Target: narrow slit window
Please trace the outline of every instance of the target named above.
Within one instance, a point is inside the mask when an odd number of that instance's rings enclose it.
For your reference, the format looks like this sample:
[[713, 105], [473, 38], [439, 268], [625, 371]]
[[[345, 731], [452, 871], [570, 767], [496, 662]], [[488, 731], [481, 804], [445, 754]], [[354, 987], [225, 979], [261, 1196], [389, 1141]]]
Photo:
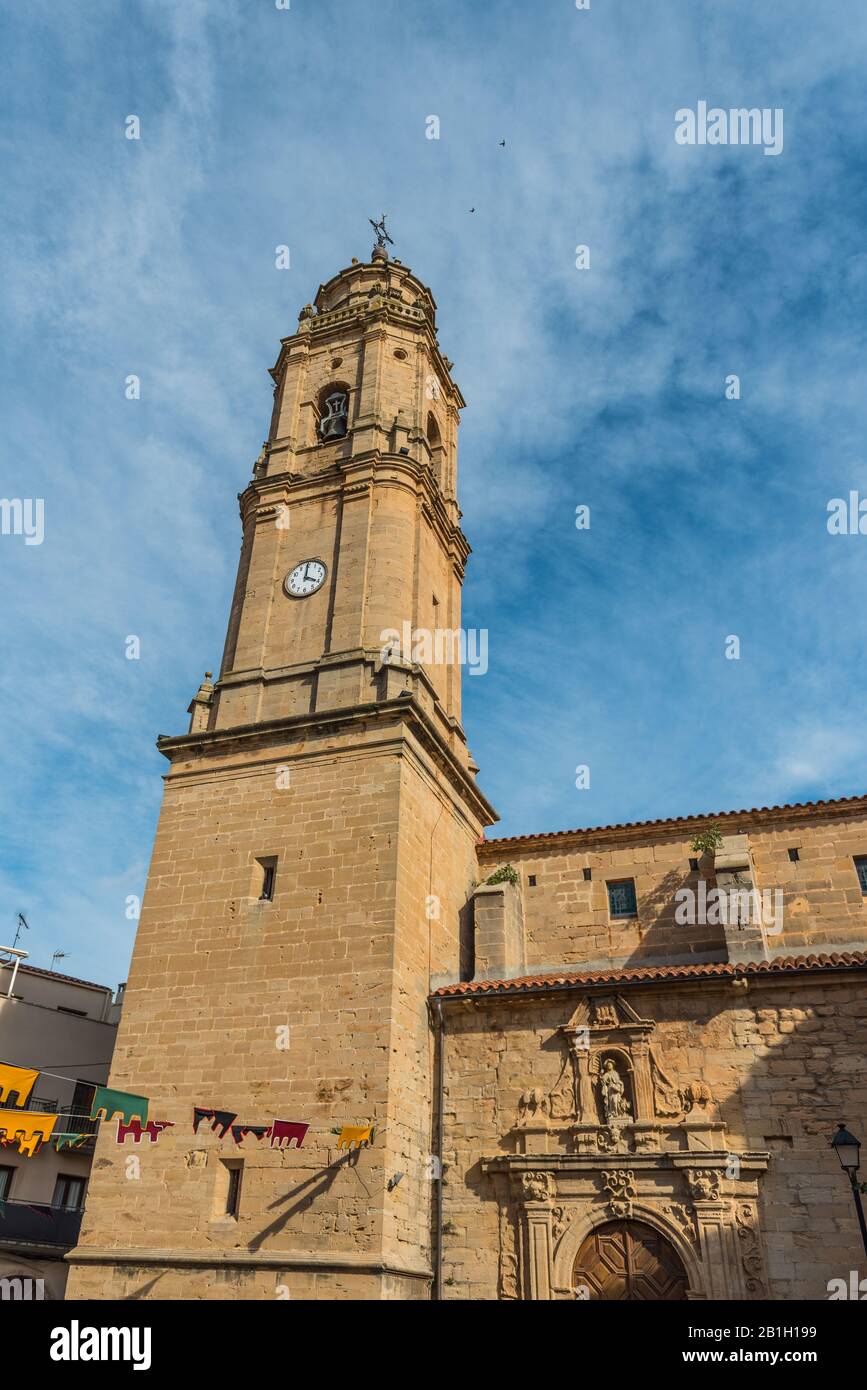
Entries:
[[260, 877], [258, 897], [260, 902], [268, 902], [273, 901], [275, 893], [277, 860], [273, 858], [263, 858], [256, 861], [259, 867]]
[[237, 1218], [239, 1213], [242, 1173], [242, 1166], [238, 1164], [228, 1168], [228, 1181], [226, 1193], [226, 1203], [225, 1214]]

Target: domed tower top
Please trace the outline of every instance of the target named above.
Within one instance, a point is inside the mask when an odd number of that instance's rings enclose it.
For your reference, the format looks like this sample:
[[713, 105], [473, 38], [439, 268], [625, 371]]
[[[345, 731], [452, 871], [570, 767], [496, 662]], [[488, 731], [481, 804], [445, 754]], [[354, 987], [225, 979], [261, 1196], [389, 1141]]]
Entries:
[[361, 459], [407, 456], [430, 471], [437, 490], [455, 522], [459, 517], [456, 496], [456, 464], [459, 411], [466, 403], [451, 375], [452, 363], [441, 353], [436, 330], [436, 303], [429, 289], [378, 240], [369, 262], [354, 261], [318, 288], [314, 301], [301, 308], [297, 332], [282, 340], [280, 352], [271, 373], [275, 386], [270, 434], [255, 476], [272, 478], [284, 473], [305, 476]]

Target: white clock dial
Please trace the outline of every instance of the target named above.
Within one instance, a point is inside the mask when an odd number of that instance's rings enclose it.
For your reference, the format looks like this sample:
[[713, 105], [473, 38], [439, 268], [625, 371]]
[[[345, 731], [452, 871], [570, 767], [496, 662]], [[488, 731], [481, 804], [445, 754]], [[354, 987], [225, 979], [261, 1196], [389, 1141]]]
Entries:
[[302, 598], [310, 595], [318, 590], [324, 583], [327, 572], [327, 567], [323, 562], [317, 559], [308, 559], [297, 565], [286, 577], [284, 581], [284, 590], [290, 596], [296, 598]]

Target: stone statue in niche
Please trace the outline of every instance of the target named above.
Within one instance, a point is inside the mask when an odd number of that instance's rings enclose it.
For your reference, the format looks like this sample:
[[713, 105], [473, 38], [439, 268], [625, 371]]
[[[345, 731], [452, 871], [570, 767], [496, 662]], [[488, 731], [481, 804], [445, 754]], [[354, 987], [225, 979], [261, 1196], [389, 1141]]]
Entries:
[[325, 403], [325, 410], [320, 421], [319, 429], [321, 438], [325, 440], [340, 438], [346, 435], [348, 420], [348, 396], [346, 392], [338, 391], [328, 396]]
[[599, 1079], [599, 1085], [602, 1101], [605, 1123], [612, 1129], [619, 1129], [631, 1119], [631, 1108], [626, 1098], [624, 1082], [617, 1069], [614, 1059], [609, 1057], [604, 1061]]

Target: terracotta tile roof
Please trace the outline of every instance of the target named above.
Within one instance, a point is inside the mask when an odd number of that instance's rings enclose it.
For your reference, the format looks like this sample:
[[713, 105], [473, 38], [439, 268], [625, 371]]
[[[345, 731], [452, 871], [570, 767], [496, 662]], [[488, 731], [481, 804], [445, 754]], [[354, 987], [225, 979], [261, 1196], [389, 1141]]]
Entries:
[[543, 992], [578, 986], [757, 976], [794, 972], [806, 973], [867, 968], [867, 952], [854, 951], [840, 953], [778, 957], [771, 960], [734, 964], [727, 962], [690, 965], [618, 967], [605, 970], [565, 971], [511, 979], [455, 983], [434, 991], [433, 998], [474, 997], [485, 995], [504, 995]]
[[827, 808], [850, 807], [867, 810], [867, 795], [854, 796], [800, 803], [792, 803], [711, 813], [704, 813], [575, 829], [570, 829], [480, 840], [477, 847], [481, 853], [488, 847], [498, 849], [507, 846], [519, 846], [535, 842], [562, 839], [573, 837], [588, 837], [606, 832], [651, 828], [690, 826], [697, 822], [733, 820], [748, 817], [772, 816], [783, 813], [804, 811], [815, 812]]
[[[49, 979], [95, 989], [109, 994], [113, 993], [112, 987], [94, 982], [70, 976], [54, 971], [28, 965], [22, 961], [19, 967], [19, 974], [32, 974]], [[0, 961], [0, 969], [12, 969], [12, 963], [7, 961]]]

